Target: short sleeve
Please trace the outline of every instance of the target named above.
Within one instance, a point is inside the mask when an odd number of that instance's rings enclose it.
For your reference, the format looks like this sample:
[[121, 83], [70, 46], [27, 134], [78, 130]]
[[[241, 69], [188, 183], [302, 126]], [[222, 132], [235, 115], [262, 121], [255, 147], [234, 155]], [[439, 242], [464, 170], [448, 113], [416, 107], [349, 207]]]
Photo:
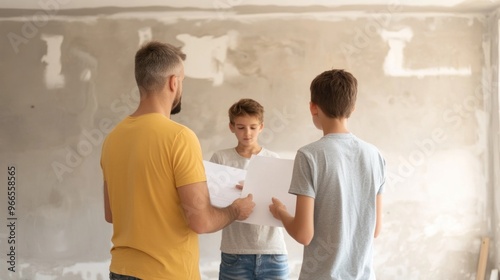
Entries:
[[385, 190], [386, 174], [386, 165], [385, 161], [381, 155], [379, 155], [380, 159], [380, 182], [378, 186], [377, 195], [381, 195], [384, 191]]
[[222, 162], [218, 153], [217, 152], [213, 154], [209, 161], [213, 163], [220, 164], [222, 164]]
[[175, 181], [175, 186], [178, 187], [199, 182], [206, 181], [206, 177], [200, 144], [195, 134], [189, 128], [183, 128], [178, 134], [172, 147], [172, 163]]
[[289, 193], [299, 195], [303, 195], [308, 196], [314, 198], [316, 197], [316, 193], [313, 182], [313, 169], [311, 165], [311, 162], [304, 153], [299, 150], [296, 155], [294, 163], [293, 171]]

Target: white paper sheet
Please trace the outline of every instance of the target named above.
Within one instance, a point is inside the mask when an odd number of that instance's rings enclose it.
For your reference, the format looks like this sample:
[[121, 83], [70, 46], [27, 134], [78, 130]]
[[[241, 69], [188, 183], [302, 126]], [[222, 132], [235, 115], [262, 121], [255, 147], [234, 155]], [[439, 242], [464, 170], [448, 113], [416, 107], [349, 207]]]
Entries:
[[245, 179], [247, 171], [235, 168], [217, 164], [207, 161], [203, 161], [207, 178], [207, 183], [210, 196], [211, 204], [217, 207], [225, 207], [231, 204], [236, 199], [240, 197], [242, 191], [236, 188], [237, 184]]
[[249, 218], [242, 222], [261, 225], [276, 226], [283, 226], [281, 222], [273, 217], [269, 210], [269, 206], [272, 202], [270, 198], [275, 197], [282, 201], [286, 206], [289, 213], [294, 215], [295, 211], [296, 196], [288, 193], [290, 185], [293, 168], [293, 164], [294, 160], [257, 156], [253, 156], [251, 159], [247, 169], [247, 174], [241, 196], [246, 197], [248, 193], [251, 193], [256, 204], [253, 212]]

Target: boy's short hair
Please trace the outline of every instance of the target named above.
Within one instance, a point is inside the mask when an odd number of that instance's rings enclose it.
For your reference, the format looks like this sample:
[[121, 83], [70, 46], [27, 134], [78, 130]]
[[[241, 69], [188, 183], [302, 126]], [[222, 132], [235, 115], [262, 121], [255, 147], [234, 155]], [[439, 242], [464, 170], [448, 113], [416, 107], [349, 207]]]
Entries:
[[137, 84], [141, 91], [150, 92], [160, 90], [164, 87], [168, 77], [171, 75], [177, 75], [181, 69], [183, 60], [185, 60], [186, 56], [180, 49], [170, 44], [156, 41], [152, 41], [145, 44], [136, 52], [135, 59], [135, 76]]
[[354, 109], [357, 95], [357, 79], [349, 72], [339, 69], [332, 69], [319, 74], [312, 82], [310, 86], [311, 96], [311, 102], [317, 105], [323, 112], [327, 116], [331, 118], [348, 118]]
[[252, 99], [241, 99], [235, 103], [229, 108], [228, 112], [230, 123], [234, 125], [235, 118], [242, 116], [247, 116], [257, 117], [261, 124], [263, 122], [264, 114], [264, 110], [263, 106], [256, 101]]

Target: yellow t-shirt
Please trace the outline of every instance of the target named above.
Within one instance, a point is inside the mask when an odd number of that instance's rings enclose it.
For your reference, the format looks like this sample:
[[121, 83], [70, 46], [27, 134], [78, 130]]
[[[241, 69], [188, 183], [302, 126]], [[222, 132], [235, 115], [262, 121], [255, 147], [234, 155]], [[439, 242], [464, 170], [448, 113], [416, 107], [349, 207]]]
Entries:
[[108, 187], [109, 201], [113, 219], [113, 229], [110, 270], [115, 273], [132, 276], [147, 280], [172, 279], [200, 279], [199, 266], [199, 247], [197, 234], [188, 227], [176, 188], [193, 183], [206, 181], [200, 145], [196, 135], [189, 129], [160, 114], [147, 114], [137, 117], [128, 117], [116, 126], [103, 143], [101, 162], [104, 178]]

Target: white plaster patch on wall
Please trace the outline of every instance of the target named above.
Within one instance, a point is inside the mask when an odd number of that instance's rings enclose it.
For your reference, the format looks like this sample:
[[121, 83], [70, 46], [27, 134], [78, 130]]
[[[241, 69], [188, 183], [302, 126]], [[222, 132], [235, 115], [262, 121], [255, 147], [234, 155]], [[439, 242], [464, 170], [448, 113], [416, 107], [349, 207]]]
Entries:
[[69, 274], [74, 274], [82, 276], [82, 279], [105, 279], [109, 278], [109, 262], [107, 261], [105, 262], [99, 262], [77, 263], [72, 266], [63, 268], [62, 276]]
[[[65, 16], [51, 15], [50, 17], [50, 21], [57, 22], [76, 22], [95, 23], [102, 17], [100, 16]], [[0, 22], [6, 21], [23, 22], [34, 22], [33, 18], [30, 18], [25, 16], [19, 17], [21, 16], [10, 17], [6, 16], [0, 18]], [[39, 25], [38, 21], [36, 21]]]
[[41, 269], [36, 264], [32, 264], [28, 262], [20, 265], [17, 273], [18, 273], [19, 278], [9, 278], [12, 279], [27, 279], [46, 280], [67, 279], [65, 278], [73, 279], [77, 276], [81, 277], [80, 279], [109, 279], [109, 260], [104, 262], [91, 262], [79, 263], [69, 266], [60, 265], [49, 269], [44, 269], [41, 271], [37, 271]]
[[[464, 233], [464, 228], [461, 224], [461, 220], [457, 219], [454, 215], [439, 215], [433, 220], [427, 222], [423, 227], [423, 231], [426, 237], [434, 236], [440, 233], [451, 232], [456, 233], [450, 235], [458, 235], [458, 233]], [[466, 228], [468, 231], [472, 230]]]
[[[258, 6], [273, 5], [280, 6], [282, 5], [294, 7], [302, 7], [312, 5], [319, 5], [327, 7], [358, 6], [363, 6], [383, 3], [383, 1], [365, 0], [339, 0], [335, 1], [327, 0], [301, 1], [285, 1], [255, 0], [222, 0], [206, 1], [192, 0], [178, 1], [148, 0], [146, 6], [165, 6], [177, 8], [185, 8], [193, 7], [201, 9], [210, 9], [217, 8], [221, 9], [239, 6]], [[81, 1], [57, 0], [57, 2], [64, 3], [64, 9], [75, 9], [101, 7], [107, 6], [126, 7], [135, 7], [144, 6], [144, 2], [140, 2], [133, 0], [110, 0], [103, 2], [98, 0], [86, 1]], [[432, 0], [408, 1], [395, 0], [391, 1], [384, 1], [409, 6], [451, 7], [457, 6], [467, 0], [442, 0], [438, 1]], [[26, 9], [36, 9], [40, 4], [34, 1], [3, 0], [1, 4], [7, 8]], [[476, 1], [479, 2], [495, 2], [498, 0], [489, 0], [487, 1]]]
[[[442, 201], [439, 205], [454, 211], [461, 211], [464, 209], [457, 209], [454, 200], [469, 201], [477, 200], [475, 204], [479, 201], [484, 202], [486, 195], [485, 190], [474, 187], [479, 183], [483, 183], [485, 174], [481, 172], [483, 167], [482, 162], [477, 156], [472, 146], [462, 146], [461, 148], [449, 149], [443, 151], [437, 152], [429, 159], [426, 176], [433, 179], [427, 190], [429, 196], [439, 198], [447, 197], [447, 199]], [[442, 186], [453, 186], [453, 192]]]
[[[429, 160], [425, 177], [432, 178], [432, 182], [426, 184], [424, 191], [429, 200], [429, 205], [433, 205], [435, 211], [440, 214], [433, 220], [428, 220], [428, 222], [424, 227], [424, 232], [428, 235], [438, 232], [445, 233], [449, 236], [462, 236], [465, 234], [473, 234], [485, 229], [483, 228], [477, 228], [486, 223], [488, 219], [488, 206], [486, 189], [476, 187], [484, 184], [487, 180], [486, 175], [482, 170], [484, 166], [481, 159], [478, 158], [471, 147], [463, 146], [463, 147], [449, 150], [437, 153]], [[453, 186], [451, 190], [448, 186]]]
[[138, 30], [139, 40], [139, 46], [141, 46], [146, 42], [151, 41], [153, 37], [151, 27], [145, 27]]
[[[339, 22], [345, 20], [353, 20], [378, 17], [383, 18], [389, 17], [394, 20], [410, 18], [425, 20], [438, 17], [449, 18], [462, 18], [470, 20], [471, 25], [475, 19], [483, 19], [485, 14], [477, 13], [457, 13], [453, 14], [442, 12], [429, 12], [425, 13], [413, 12], [409, 12], [402, 14], [393, 13], [388, 7], [388, 13], [385, 8], [375, 14], [370, 11], [336, 11], [293, 13], [288, 12], [274, 13], [255, 13], [243, 14], [228, 10], [224, 10], [222, 17], [219, 11], [190, 11], [190, 10], [175, 12], [130, 12], [118, 13], [107, 16], [110, 19], [148, 19], [157, 21], [166, 24], [174, 24], [178, 23], [180, 19], [187, 20], [221, 19], [243, 22], [248, 24], [259, 22], [263, 20], [276, 19], [286, 20], [309, 19], [333, 22]], [[102, 16], [57, 16], [51, 16], [50, 20], [56, 22], [81, 22], [95, 25]], [[5, 21], [27, 22], [29, 20], [25, 17], [1, 17], [0, 22]]]
[[192, 78], [201, 79], [208, 79], [213, 81], [213, 85], [216, 86], [222, 85], [224, 78], [224, 73], [223, 69], [226, 56], [230, 41], [230, 34], [218, 37], [210, 36], [197, 37], [187, 34], [179, 34], [176, 38], [184, 43], [183, 50], [187, 55], [185, 63], [185, 75]]
[[383, 65], [385, 74], [389, 76], [398, 77], [418, 77], [420, 78], [428, 76], [470, 76], [472, 73], [471, 67], [463, 67], [459, 68], [447, 67], [425, 68], [421, 69], [410, 69], [404, 67], [404, 49], [407, 43], [410, 42], [413, 36], [413, 31], [408, 27], [402, 29], [399, 31], [392, 31], [382, 30], [381, 35], [384, 40], [388, 43], [389, 49]]
[[[43, 271], [36, 271], [39, 270], [39, 269], [36, 264], [31, 264], [30, 262], [26, 262], [19, 265], [19, 267], [15, 275], [14, 273], [10, 273], [8, 274], [12, 277], [8, 279], [26, 279], [47, 280], [55, 280], [58, 278], [57, 275], [54, 275], [53, 271], [49, 271], [44, 269]], [[18, 278], [15, 278], [14, 275], [18, 276]]]
[[64, 87], [65, 83], [65, 77], [61, 73], [62, 66], [61, 63], [61, 47], [63, 40], [63, 35], [52, 35], [42, 34], [41, 39], [46, 42], [47, 46], [47, 53], [43, 56], [41, 62], [47, 63], [45, 70], [45, 83], [48, 89], [55, 89]]
[[[376, 13], [365, 11], [336, 11], [293, 13], [286, 12], [274, 13], [250, 13], [246, 14], [224, 11], [223, 18], [229, 20], [233, 20], [249, 24], [253, 23], [257, 23], [263, 20], [275, 19], [286, 20], [311, 19], [332, 22], [339, 22], [345, 20], [353, 20], [379, 17], [382, 18], [391, 18], [391, 20], [398, 20], [407, 18], [411, 18], [425, 20], [435, 17], [450, 18], [460, 18], [469, 19], [484, 18], [484, 15], [477, 13], [460, 14], [460, 13], [453, 14], [441, 12], [415, 13], [410, 12], [402, 14], [398, 14], [388, 9], [389, 13], [384, 9], [380, 12]], [[217, 16], [216, 12], [211, 13], [199, 14], [193, 14], [188, 17], [182, 15], [178, 18], [193, 20], [198, 19], [211, 19]], [[170, 13], [167, 15], [161, 15], [160, 21], [164, 21], [164, 18], [169, 17]], [[148, 15], [148, 18], [157, 19], [160, 13], [154, 16]]]
[[185, 11], [181, 12], [130, 12], [120, 13], [114, 14], [109, 16], [110, 19], [149, 19], [164, 23], [165, 24], [175, 24], [181, 19], [192, 19], [209, 18], [208, 14], [210, 14], [206, 12]]

